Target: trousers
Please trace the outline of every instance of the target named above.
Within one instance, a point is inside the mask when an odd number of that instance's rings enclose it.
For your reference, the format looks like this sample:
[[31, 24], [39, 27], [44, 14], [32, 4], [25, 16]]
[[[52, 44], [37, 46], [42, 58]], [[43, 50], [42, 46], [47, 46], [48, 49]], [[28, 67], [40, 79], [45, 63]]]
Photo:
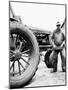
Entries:
[[53, 50], [49, 58], [51, 63], [52, 63], [53, 67], [54, 70], [57, 71], [57, 67], [58, 59], [58, 54], [60, 53], [61, 58], [62, 70], [62, 71], [66, 71], [66, 63], [65, 52], [65, 48], [61, 49], [63, 50]]

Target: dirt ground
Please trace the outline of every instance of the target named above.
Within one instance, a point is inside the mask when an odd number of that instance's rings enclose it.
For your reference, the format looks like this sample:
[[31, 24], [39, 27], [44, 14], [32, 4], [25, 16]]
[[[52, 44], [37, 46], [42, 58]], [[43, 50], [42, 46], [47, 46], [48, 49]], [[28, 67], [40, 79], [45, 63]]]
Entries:
[[59, 54], [58, 57], [58, 63], [57, 67], [58, 71], [55, 73], [51, 73], [51, 71], [52, 69], [47, 68], [47, 67], [43, 61], [44, 61], [44, 53], [45, 55], [44, 51], [42, 54], [43, 54], [40, 58], [40, 64], [38, 65], [38, 69], [35, 75], [29, 84], [26, 86], [24, 87], [33, 87], [42, 86], [46, 86], [59, 85], [65, 85], [65, 77], [66, 79], [65, 75], [66, 76], [65, 72], [62, 72], [61, 63], [61, 59]]

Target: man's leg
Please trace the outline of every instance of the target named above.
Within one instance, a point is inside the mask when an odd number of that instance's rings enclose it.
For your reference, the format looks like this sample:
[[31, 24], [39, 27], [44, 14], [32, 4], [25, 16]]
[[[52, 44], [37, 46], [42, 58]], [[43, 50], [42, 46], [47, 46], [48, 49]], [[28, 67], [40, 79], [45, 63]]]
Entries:
[[62, 63], [62, 71], [65, 72], [66, 70], [66, 61], [65, 52], [65, 48], [62, 48], [64, 49], [60, 52]]
[[51, 72], [56, 72], [57, 70], [57, 63], [58, 53], [56, 51], [52, 51], [52, 52], [49, 58], [51, 62], [53, 67], [53, 71]]

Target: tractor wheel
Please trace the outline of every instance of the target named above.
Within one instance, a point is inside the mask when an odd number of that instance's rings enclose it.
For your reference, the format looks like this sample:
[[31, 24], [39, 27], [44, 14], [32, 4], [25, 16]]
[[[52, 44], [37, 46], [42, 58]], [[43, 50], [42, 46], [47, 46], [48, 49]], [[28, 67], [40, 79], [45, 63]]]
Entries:
[[9, 76], [10, 88], [18, 88], [23, 87], [27, 84], [29, 83], [29, 82], [35, 74], [36, 70], [37, 70], [39, 62], [39, 49], [38, 44], [36, 38], [32, 32], [26, 27], [23, 26], [23, 25], [15, 23], [10, 23], [10, 31], [9, 42], [10, 52], [9, 50], [10, 56], [9, 55], [10, 60], [9, 58], [10, 62], [9, 61], [10, 65], [9, 63], [10, 68], [9, 71], [10, 72]]
[[52, 65], [50, 61], [49, 57], [52, 52], [52, 50], [48, 50], [45, 55], [44, 60], [45, 63], [48, 68], [52, 68]]

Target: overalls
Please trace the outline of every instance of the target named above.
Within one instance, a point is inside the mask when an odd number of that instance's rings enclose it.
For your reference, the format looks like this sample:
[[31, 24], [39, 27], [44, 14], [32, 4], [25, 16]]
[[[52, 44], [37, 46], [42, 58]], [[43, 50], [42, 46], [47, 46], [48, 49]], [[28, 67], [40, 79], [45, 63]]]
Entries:
[[[61, 62], [62, 66], [62, 70], [64, 73], [66, 69], [66, 65], [65, 54], [65, 45], [63, 48], [58, 50], [58, 49], [52, 51], [52, 52], [49, 58], [53, 65], [53, 71], [55, 71], [56, 73], [57, 69], [57, 65], [58, 59], [57, 61], [58, 57], [58, 53], [60, 53], [62, 64]], [[54, 43], [56, 46], [56, 47], [60, 47], [63, 42], [65, 39], [64, 35], [61, 31], [60, 28], [57, 28], [54, 32], [51, 38]], [[59, 29], [59, 30], [58, 31], [58, 29]]]

